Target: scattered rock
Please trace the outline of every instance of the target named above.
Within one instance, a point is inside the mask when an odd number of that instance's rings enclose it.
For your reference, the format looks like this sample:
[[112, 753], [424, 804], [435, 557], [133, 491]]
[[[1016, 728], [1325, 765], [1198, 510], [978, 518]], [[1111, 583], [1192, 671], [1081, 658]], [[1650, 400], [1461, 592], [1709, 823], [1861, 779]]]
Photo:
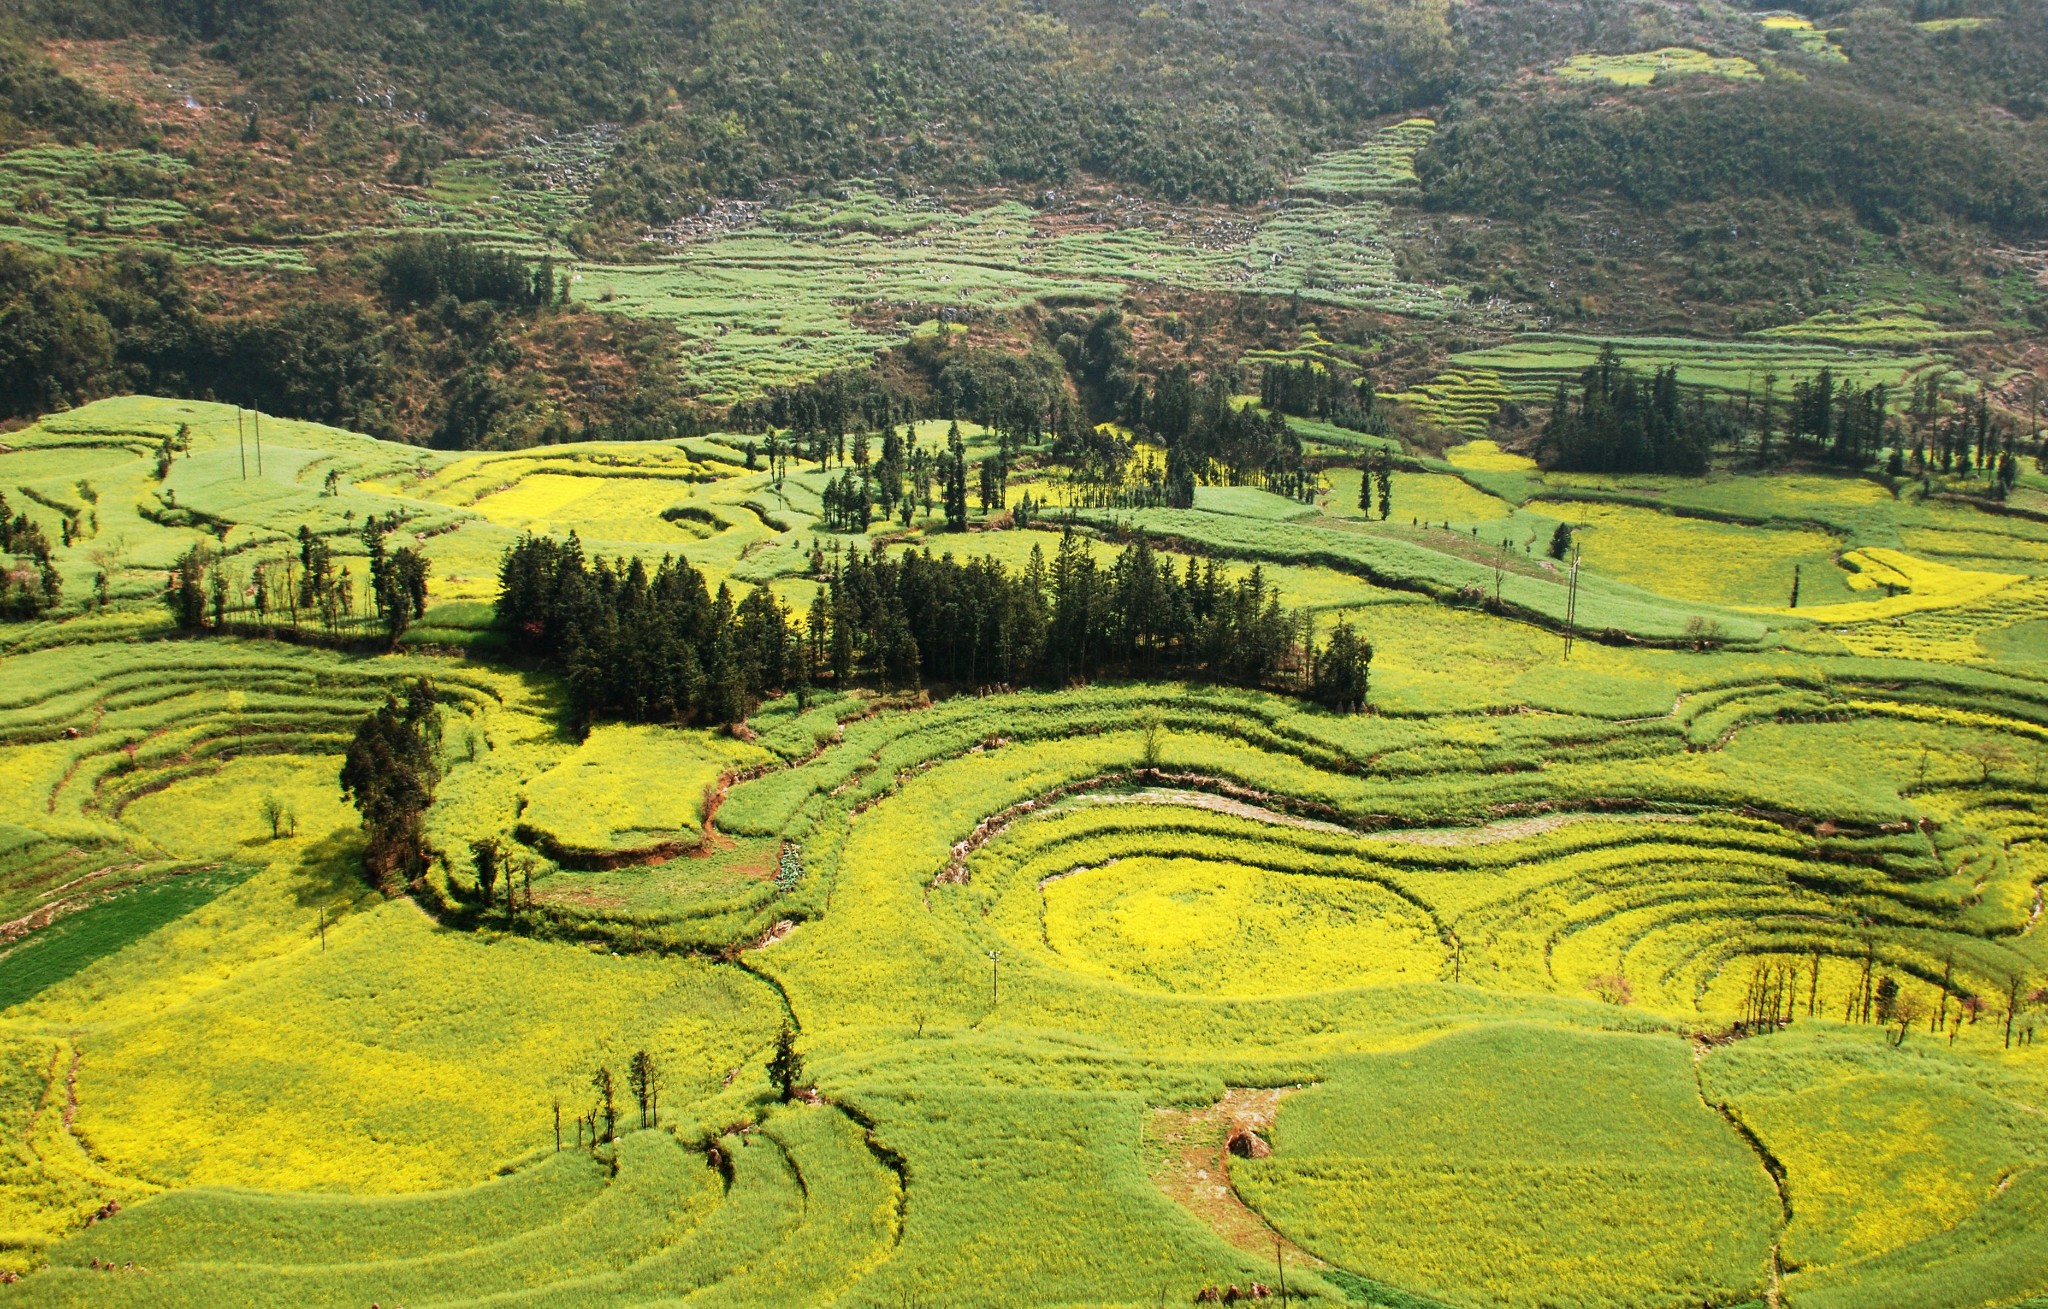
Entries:
[[1249, 1159], [1261, 1159], [1272, 1155], [1272, 1147], [1256, 1133], [1239, 1125], [1233, 1129], [1226, 1142], [1226, 1148], [1235, 1157]]

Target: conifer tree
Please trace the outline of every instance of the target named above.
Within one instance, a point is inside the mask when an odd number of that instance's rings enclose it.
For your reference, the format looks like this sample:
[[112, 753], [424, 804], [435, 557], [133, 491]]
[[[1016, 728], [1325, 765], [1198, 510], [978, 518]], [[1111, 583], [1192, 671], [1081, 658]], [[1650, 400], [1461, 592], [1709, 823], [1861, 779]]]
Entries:
[[968, 502], [965, 448], [956, 422], [949, 432], [948, 451], [943, 461], [944, 493], [944, 508], [949, 530], [962, 533], [968, 528]]
[[644, 1049], [636, 1052], [629, 1061], [628, 1078], [629, 1089], [637, 1101], [642, 1129], [658, 1125], [658, 1097], [662, 1081], [661, 1069], [655, 1059]]
[[408, 688], [403, 706], [393, 694], [360, 725], [346, 753], [340, 778], [343, 794], [359, 808], [366, 837], [363, 862], [374, 883], [388, 895], [425, 874], [429, 855], [422, 823], [440, 776], [436, 756], [440, 737], [440, 714], [431, 682], [423, 677]]
[[1370, 665], [1373, 655], [1371, 644], [1361, 638], [1349, 622], [1339, 622], [1333, 631], [1330, 640], [1313, 662], [1313, 694], [1318, 701], [1340, 712], [1357, 712], [1365, 707], [1369, 692]]
[[780, 1029], [774, 1051], [767, 1066], [768, 1078], [783, 1102], [792, 1101], [801, 1087], [804, 1070], [804, 1060], [797, 1048], [795, 1034], [786, 1022]]

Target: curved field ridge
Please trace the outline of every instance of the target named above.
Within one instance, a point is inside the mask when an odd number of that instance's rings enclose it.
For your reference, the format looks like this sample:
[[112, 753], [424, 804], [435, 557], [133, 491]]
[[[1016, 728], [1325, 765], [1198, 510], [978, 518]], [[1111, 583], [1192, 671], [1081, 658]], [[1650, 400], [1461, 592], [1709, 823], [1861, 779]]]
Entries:
[[1218, 861], [1137, 856], [1044, 879], [1044, 933], [1049, 947], [1079, 970], [1169, 992], [1252, 996], [1321, 990], [1435, 977], [1440, 955], [1428, 916], [1376, 884], [1258, 870]]
[[[1135, 529], [1257, 566], [1322, 636], [1341, 618], [1373, 642], [1367, 713], [1333, 714], [1303, 696], [1147, 680], [1011, 690], [831, 681], [759, 705], [743, 728], [578, 723], [562, 679], [494, 656], [496, 561], [523, 524], [575, 530], [592, 554], [687, 557], [740, 600], [757, 582], [805, 616], [852, 550], [1053, 557], [1061, 529], [822, 531], [819, 470], [801, 463], [778, 483], [722, 438], [453, 457], [267, 419], [264, 465], [243, 477], [231, 409], [138, 398], [85, 407], [7, 437], [0, 486], [54, 541], [79, 509], [56, 619], [0, 626], [0, 1051], [0, 1275], [0, 1304], [185, 1305], [1157, 1306], [1286, 1282], [1290, 1302], [1433, 1309], [1662, 1306], [2007, 1309], [2045, 1296], [2048, 975], [2048, 533], [1943, 486], [1809, 472], [1672, 477], [1546, 473], [1479, 441], [1395, 466], [1390, 514], [1358, 512], [1355, 467], [1312, 502], [1207, 486], [1192, 511], [1076, 511], [1105, 604], [1118, 603], [1120, 538]], [[303, 523], [363, 591], [362, 519], [374, 512], [432, 560], [428, 617], [392, 652], [369, 617], [192, 637], [170, 629], [163, 572], [195, 543], [246, 567], [297, 558]], [[341, 752], [370, 708], [425, 675], [442, 707], [427, 873], [391, 900], [364, 883], [359, 817], [336, 786]], [[876, 195], [793, 206], [811, 241], [916, 239], [953, 218]], [[1584, 520], [1579, 643], [1564, 657], [1556, 527]], [[1323, 170], [1333, 210], [1386, 155]], [[785, 1096], [770, 1075], [785, 1024], [803, 1065]], [[1064, 486], [1027, 450], [1017, 469], [1057, 507]], [[658, 1121], [644, 1129], [634, 1068], [656, 1068]], [[605, 1070], [620, 1140], [594, 1144]], [[157, 475], [159, 445], [184, 423], [192, 444]], [[1208, 1135], [1176, 1157], [1173, 1134], [1198, 1119]], [[2008, 510], [2043, 493], [2030, 464]], [[477, 849], [503, 855], [487, 898]], [[104, 559], [109, 602], [86, 604]], [[1836, 605], [1894, 606], [1837, 622]]]
[[1601, 1307], [1663, 1302], [1731, 1302], [1754, 1288], [1769, 1256], [1778, 1203], [1770, 1179], [1739, 1138], [1697, 1095], [1686, 1045], [1668, 1037], [1568, 1033], [1511, 1024], [1439, 1038], [1413, 1051], [1344, 1062], [1327, 1081], [1281, 1103], [1270, 1158], [1239, 1161], [1231, 1172], [1240, 1190], [1275, 1226], [1309, 1250], [1375, 1279], [1461, 1304], [1503, 1309], [1552, 1304], [1566, 1286], [1574, 1304]]
[[477, 1189], [415, 1197], [302, 1197], [190, 1191], [137, 1206], [64, 1246], [56, 1267], [32, 1282], [26, 1303], [120, 1305], [275, 1303], [345, 1306], [364, 1303], [588, 1305], [661, 1302], [694, 1295], [722, 1304], [747, 1304], [767, 1286], [800, 1304], [841, 1291], [892, 1246], [897, 1181], [863, 1146], [861, 1129], [834, 1110], [785, 1110], [750, 1143], [731, 1136], [718, 1143], [733, 1171], [730, 1181], [663, 1131], [627, 1134], [618, 1143], [616, 1172], [573, 1148]]

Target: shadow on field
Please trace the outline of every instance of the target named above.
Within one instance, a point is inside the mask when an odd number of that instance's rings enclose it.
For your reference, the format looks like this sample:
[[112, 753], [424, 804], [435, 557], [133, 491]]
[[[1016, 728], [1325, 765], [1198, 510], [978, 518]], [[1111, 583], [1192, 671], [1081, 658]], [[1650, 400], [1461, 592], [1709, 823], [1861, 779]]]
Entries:
[[291, 870], [286, 889], [300, 907], [315, 912], [325, 907], [331, 919], [374, 902], [378, 897], [361, 875], [363, 841], [360, 831], [340, 827], [327, 836], [309, 843]]

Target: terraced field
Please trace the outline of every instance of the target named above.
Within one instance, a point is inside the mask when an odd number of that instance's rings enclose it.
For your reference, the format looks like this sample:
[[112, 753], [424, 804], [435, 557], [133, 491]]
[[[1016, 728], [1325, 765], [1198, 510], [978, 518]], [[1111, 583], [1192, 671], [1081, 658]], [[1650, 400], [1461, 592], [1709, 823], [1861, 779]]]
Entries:
[[1760, 79], [1762, 74], [1751, 60], [1735, 56], [1716, 57], [1700, 50], [1682, 47], [1665, 47], [1656, 50], [1622, 55], [1580, 54], [1554, 69], [1556, 77], [1569, 82], [1600, 81], [1623, 86], [1647, 86], [1657, 79], [1707, 75], [1732, 80]]
[[27, 146], [0, 154], [0, 200], [8, 217], [0, 222], [0, 241], [14, 242], [44, 253], [91, 256], [136, 249], [193, 257], [218, 267], [298, 272], [312, 267], [303, 250], [270, 246], [209, 244], [192, 240], [199, 216], [172, 195], [178, 181], [191, 167], [181, 155], [136, 149], [102, 149], [91, 145], [48, 145]]
[[1451, 354], [1448, 367], [1431, 381], [1395, 396], [1434, 422], [1475, 439], [1483, 438], [1500, 405], [1509, 401], [1541, 410], [1560, 383], [1573, 384], [1610, 344], [1629, 366], [1645, 371], [1677, 364], [1681, 384], [1729, 397], [1762, 397], [1768, 376], [1782, 405], [1796, 382], [1809, 380], [1823, 368], [1861, 388], [1883, 383], [1897, 393], [1925, 372], [1944, 375], [1950, 367], [1942, 355], [1927, 347], [1946, 339], [1936, 326], [1910, 314], [1881, 313], [1821, 318], [1734, 341], [1645, 337], [1596, 338], [1528, 332], [1501, 344]]
[[8, 217], [0, 223], [0, 239], [45, 253], [90, 256], [142, 250], [231, 270], [308, 273], [321, 249], [341, 243], [423, 232], [456, 237], [534, 256], [559, 247], [560, 233], [587, 209], [588, 186], [618, 140], [618, 128], [601, 125], [577, 131], [524, 138], [493, 157], [457, 159], [436, 169], [424, 189], [392, 188], [384, 195], [378, 220], [341, 231], [308, 231], [291, 222], [239, 241], [210, 240], [205, 215], [175, 195], [181, 183], [190, 181], [194, 166], [184, 152], [160, 147], [107, 149], [91, 145], [42, 144], [0, 153], [0, 196]]
[[895, 330], [865, 325], [879, 318], [972, 317], [1055, 296], [1114, 301], [1133, 283], [1301, 297], [1314, 302], [1441, 317], [1463, 298], [1450, 289], [1411, 284], [1397, 274], [1389, 241], [1389, 199], [1413, 191], [1413, 158], [1435, 128], [1428, 119], [1413, 119], [1389, 126], [1359, 146], [1318, 156], [1277, 206], [1258, 216], [1202, 211], [1150, 216], [1109, 212], [1072, 215], [1006, 202], [964, 212], [921, 196], [895, 196], [857, 184], [832, 197], [765, 211], [752, 223], [684, 244], [657, 263], [578, 268], [573, 295], [599, 309], [671, 321], [695, 346], [696, 376], [714, 400], [857, 363], [901, 338]]
[[[2035, 523], [1847, 478], [1555, 479], [1481, 441], [1397, 467], [1388, 522], [1357, 513], [1355, 472], [1310, 507], [1241, 488], [1205, 488], [1193, 510], [1073, 514], [1078, 529], [1138, 530], [1263, 567], [1321, 623], [1346, 615], [1374, 642], [1369, 714], [1338, 716], [1289, 697], [1189, 684], [1111, 683], [984, 695], [827, 689], [762, 705], [742, 735], [605, 723], [578, 740], [553, 676], [497, 657], [487, 622], [498, 553], [523, 530], [576, 531], [592, 553], [685, 556], [739, 591], [760, 582], [807, 603], [812, 543], [1027, 558], [1052, 532], [911, 530], [862, 540], [820, 532], [809, 465], [777, 485], [725, 439], [448, 457], [267, 419], [260, 474], [224, 407], [132, 399], [89, 407], [7, 436], [0, 489], [52, 533], [76, 512], [58, 613], [0, 633], [0, 1270], [0, 1304], [1159, 1304], [1261, 1285], [1319, 1302], [1463, 1308], [1693, 1304], [1999, 1309], [2047, 1296], [2041, 904], [2048, 868], [2048, 578]], [[170, 563], [199, 542], [247, 563], [296, 555], [300, 522], [360, 573], [362, 518], [390, 514], [432, 562], [428, 616], [392, 654], [365, 627], [178, 638], [157, 595]], [[425, 674], [444, 706], [428, 879], [411, 898], [383, 900], [360, 877], [361, 832], [334, 785], [342, 742], [387, 690]], [[1221, 1133], [1197, 1183], [1168, 1182], [1157, 1125], [1205, 1115]], [[1544, 550], [1557, 523], [1584, 524], [1577, 644], [1564, 656], [1564, 579]], [[798, 1097], [780, 1097], [768, 1070], [785, 1023], [804, 1062]], [[507, 862], [499, 896], [480, 909], [475, 842], [496, 840]], [[637, 1054], [662, 1072], [646, 1122], [626, 1077]], [[592, 1078], [613, 1074], [612, 1122]]]

